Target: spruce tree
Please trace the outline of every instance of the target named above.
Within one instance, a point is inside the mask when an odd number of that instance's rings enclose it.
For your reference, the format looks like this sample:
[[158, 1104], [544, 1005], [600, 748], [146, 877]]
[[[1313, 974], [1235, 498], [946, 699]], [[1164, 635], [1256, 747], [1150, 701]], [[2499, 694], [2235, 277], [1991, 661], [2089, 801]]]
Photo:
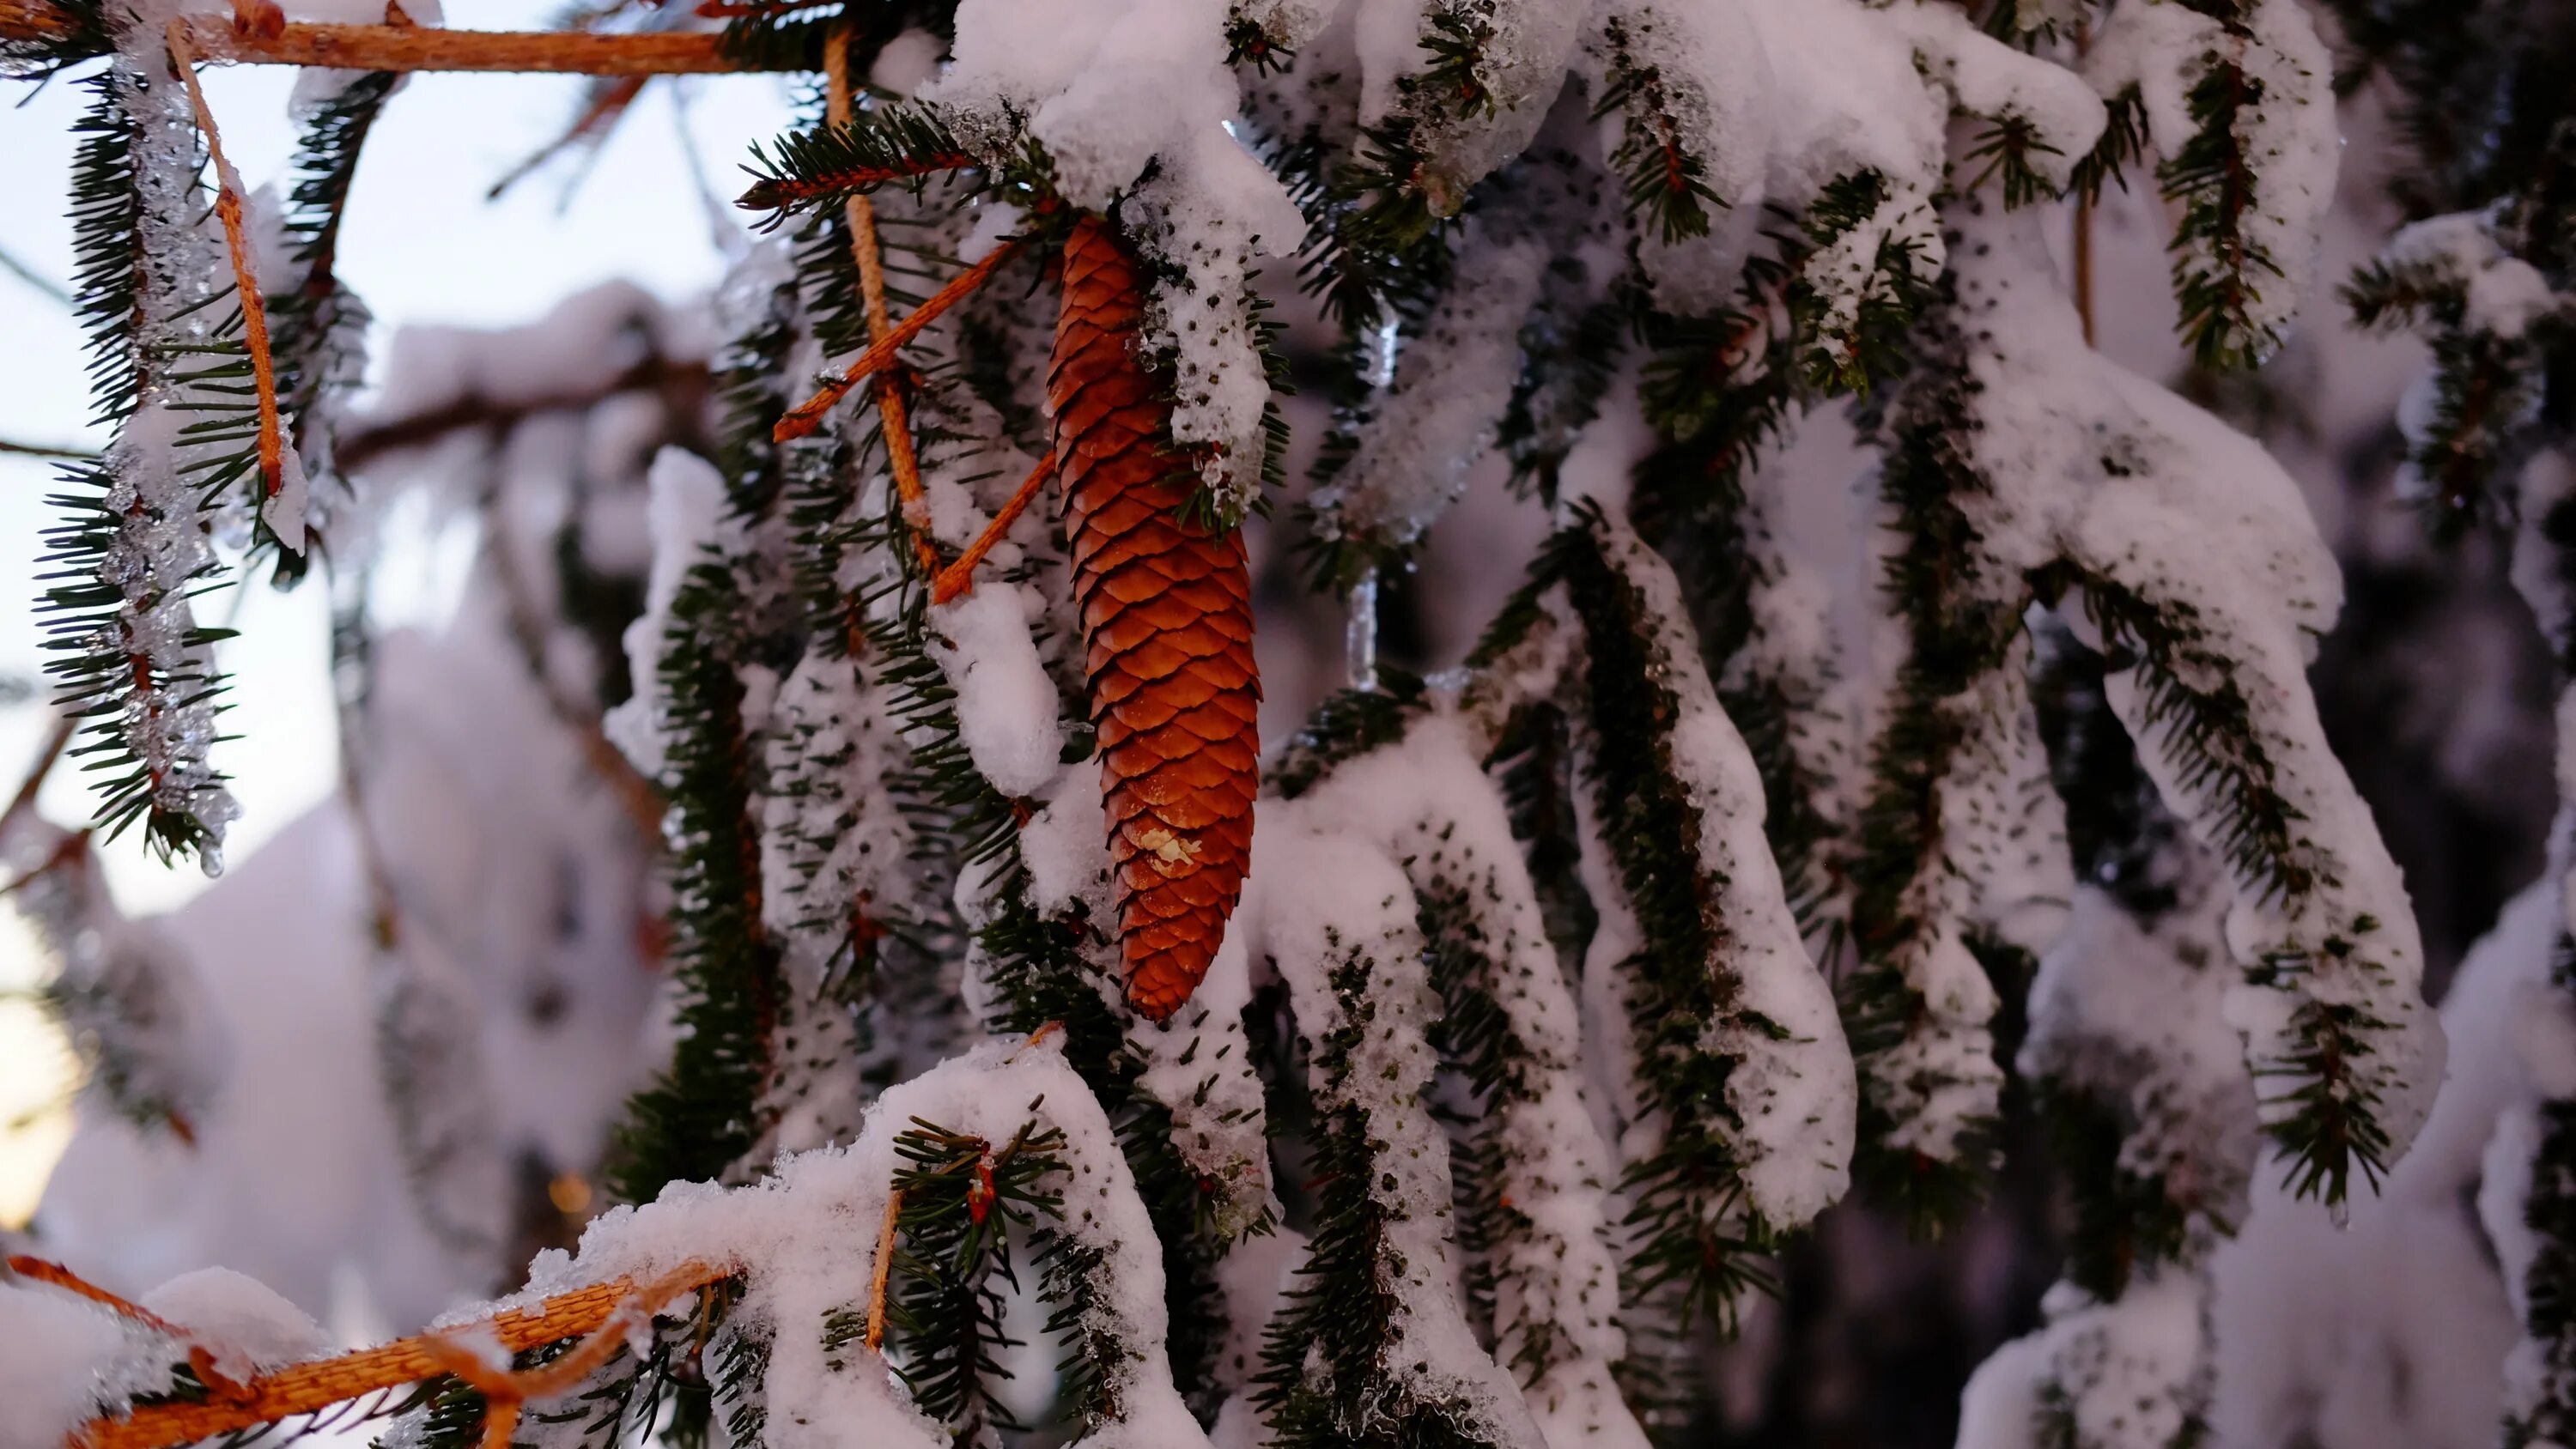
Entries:
[[[1823, 1214], [1852, 1198], [1934, 1235], [1972, 1214], [2024, 1098], [2073, 1212], [2046, 1320], [1970, 1385], [1961, 1442], [2184, 1446], [2208, 1433], [2210, 1264], [2260, 1189], [2345, 1207], [2372, 1194], [2425, 1120], [2444, 1060], [2405, 884], [2325, 734], [2305, 672], [2342, 584], [2291, 477], [2253, 438], [2094, 348], [2089, 281], [2059, 275], [2051, 230], [2131, 186], [2165, 205], [2177, 343], [2209, 372], [2259, 368], [2313, 298], [2336, 161], [2336, 63], [2299, 0], [1083, 0], [779, 0], [579, 15], [567, 30], [515, 35], [75, 0], [0, 14], [7, 66], [91, 89], [71, 203], [105, 456], [65, 471], [45, 602], [70, 751], [100, 773], [96, 840], [9, 812], [17, 898], [63, 956], [51, 999], [118, 1113], [185, 1138], [225, 1069], [193, 1037], [188, 955], [95, 890], [88, 853], [137, 825], [151, 850], [220, 869], [227, 822], [210, 590], [256, 577], [332, 591], [386, 1092], [414, 1210], [477, 1293], [437, 1330], [348, 1356], [258, 1346], [21, 1255], [7, 1293], [64, 1296], [98, 1348], [43, 1441], [162, 1447], [326, 1417], [393, 1445], [691, 1443], [1612, 1446], [1690, 1442], [1719, 1392], [1710, 1365]], [[615, 898], [654, 915], [670, 1028], [591, 1163], [613, 1205], [521, 1271], [544, 1215], [492, 1127], [471, 962], [401, 870], [365, 583], [398, 478], [349, 414], [368, 314], [335, 270], [343, 209], [404, 71], [782, 72], [798, 91], [796, 128], [747, 145], [749, 246], [714, 301], [721, 346], [694, 370], [648, 356], [607, 395], [658, 388], [644, 558], [619, 569], [571, 509], [548, 540], [519, 537], [492, 457], [444, 486], [489, 522], [475, 574], [558, 743], [597, 786], [585, 839], [659, 882]], [[2576, 131], [2537, 47], [2359, 0], [2340, 7], [2355, 63], [2385, 70], [2427, 162], [2414, 222], [2343, 293], [2364, 322], [2425, 328], [2437, 363], [2408, 451], [2437, 528], [2505, 520], [2554, 638], [2575, 517], [2562, 473], [2520, 465], [2567, 442]], [[1380, 628], [1449, 511], [1481, 489], [1542, 520], [1545, 538], [1462, 661], [1426, 676], [1380, 660]], [[2576, 1105], [2549, 1103], [2532, 1167], [2511, 1439], [2553, 1443], [2567, 1428]], [[1349, 679], [1284, 740], [1262, 742], [1263, 547], [1293, 536], [1312, 588], [1347, 619]], [[315, 66], [286, 200], [258, 205], [223, 158], [199, 63]], [[1862, 437], [1857, 577], [1836, 582], [1790, 538], [1783, 446], [1832, 413]], [[468, 408], [500, 435], [598, 395]], [[2494, 126], [2446, 127], [2515, 66]]]

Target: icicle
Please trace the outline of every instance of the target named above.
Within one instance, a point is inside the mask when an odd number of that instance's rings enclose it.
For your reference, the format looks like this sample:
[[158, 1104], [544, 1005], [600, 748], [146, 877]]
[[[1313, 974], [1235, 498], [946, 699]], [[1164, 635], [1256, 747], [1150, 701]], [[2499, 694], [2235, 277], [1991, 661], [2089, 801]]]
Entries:
[[1376, 569], [1371, 567], [1349, 589], [1345, 630], [1345, 662], [1349, 687], [1366, 690], [1377, 688], [1378, 602], [1379, 583]]

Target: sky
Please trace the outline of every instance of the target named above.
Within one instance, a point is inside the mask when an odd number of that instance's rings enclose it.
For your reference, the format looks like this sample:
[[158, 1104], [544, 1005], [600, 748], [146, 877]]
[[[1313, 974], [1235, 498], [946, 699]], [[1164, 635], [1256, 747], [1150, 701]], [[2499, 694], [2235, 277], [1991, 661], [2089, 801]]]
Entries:
[[[378, 318], [370, 349], [378, 358], [404, 323], [522, 323], [581, 287], [622, 277], [675, 300], [707, 290], [741, 226], [706, 203], [689, 159], [719, 193], [733, 192], [744, 148], [783, 129], [788, 115], [783, 81], [766, 76], [657, 79], [578, 179], [568, 156], [491, 201], [490, 186], [565, 127], [580, 105], [582, 80], [551, 76], [417, 75], [394, 98], [368, 140], [347, 213], [339, 270]], [[335, 763], [325, 604], [318, 586], [282, 595], [263, 585], [226, 592], [201, 607], [201, 617], [242, 629], [220, 660], [236, 680], [226, 729], [242, 737], [217, 750], [244, 810], [227, 852], [237, 860], [330, 794]], [[0, 1226], [23, 1221], [69, 1129], [61, 1110], [68, 1059], [22, 991], [36, 979], [40, 959], [14, 915], [0, 912]], [[0, 116], [0, 254], [58, 282], [71, 274], [71, 239], [62, 201], [83, 88], [58, 81], [40, 88], [4, 81], [15, 107]], [[79, 334], [67, 309], [37, 286], [0, 272], [0, 441], [99, 446], [105, 434], [90, 427]], [[39, 678], [37, 561], [54, 469], [43, 462], [0, 455], [0, 681]], [[286, 108], [295, 73], [281, 67], [213, 67], [204, 84], [228, 154], [253, 188], [282, 176], [295, 139]], [[168, 910], [205, 887], [195, 866], [161, 867], [129, 836], [102, 851], [117, 899], [130, 912]], [[15, 790], [51, 722], [41, 704], [0, 708], [0, 796]], [[453, 0], [447, 23], [475, 29], [545, 28], [552, 0]], [[40, 806], [58, 824], [86, 820], [92, 805], [72, 770], [50, 778]], [[386, 572], [405, 579], [404, 540], [389, 542]]]

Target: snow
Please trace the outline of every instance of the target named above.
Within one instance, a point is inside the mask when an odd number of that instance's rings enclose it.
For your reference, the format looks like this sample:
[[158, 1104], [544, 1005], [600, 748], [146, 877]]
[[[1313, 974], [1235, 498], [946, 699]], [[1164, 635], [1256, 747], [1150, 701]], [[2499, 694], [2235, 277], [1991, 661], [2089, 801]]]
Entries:
[[990, 578], [932, 613], [930, 656], [939, 663], [955, 692], [965, 744], [978, 770], [1008, 797], [1032, 797], [1058, 773], [1065, 742], [1057, 715], [1057, 689], [1042, 663], [1028, 629], [1042, 614], [1042, 602], [1032, 591]]
[[[1529, 146], [1557, 97], [1586, 19], [1584, 6], [1543, 0], [1357, 0], [1355, 32], [1361, 69], [1359, 123], [1374, 128], [1400, 115], [1415, 121], [1413, 141], [1428, 163], [1423, 174], [1407, 180], [1425, 193], [1436, 215], [1456, 215], [1472, 186]], [[1442, 15], [1464, 25], [1476, 39], [1474, 75], [1486, 104], [1453, 108], [1450, 89], [1418, 83], [1434, 62], [1433, 42], [1453, 40], [1431, 22]]]
[[1064, 1132], [1061, 1231], [1104, 1254], [1104, 1268], [1086, 1280], [1079, 1318], [1085, 1332], [1106, 1335], [1122, 1350], [1110, 1376], [1115, 1415], [1075, 1441], [1107, 1448], [1188, 1449], [1206, 1442], [1171, 1380], [1164, 1349], [1165, 1317], [1161, 1248], [1106, 1118], [1054, 1041], [995, 1041], [887, 1090], [870, 1109], [857, 1141], [784, 1158], [770, 1177], [740, 1189], [675, 1183], [650, 1205], [615, 1208], [590, 1223], [574, 1253], [541, 1252], [524, 1290], [499, 1303], [453, 1314], [449, 1322], [467, 1323], [580, 1286], [624, 1276], [646, 1284], [697, 1263], [732, 1267], [747, 1280], [731, 1321], [769, 1329], [770, 1355], [763, 1385], [770, 1442], [782, 1449], [814, 1449], [853, 1442], [929, 1449], [950, 1442], [947, 1429], [924, 1416], [882, 1356], [857, 1342], [827, 1348], [820, 1327], [828, 1314], [868, 1302], [878, 1233], [898, 1166], [895, 1138], [921, 1121], [1000, 1145], [1032, 1121]]
[[2202, 1347], [2202, 1288], [2192, 1273], [2168, 1270], [2135, 1284], [2115, 1302], [2099, 1303], [2067, 1283], [2052, 1289], [2043, 1306], [2049, 1320], [2044, 1328], [1997, 1351], [1972, 1377], [1962, 1398], [1959, 1449], [2033, 1449], [2062, 1442], [2092, 1449], [2158, 1449], [2187, 1440], [2197, 1423], [2205, 1386]]
[[159, 1337], [104, 1308], [58, 1290], [6, 1276], [0, 1278], [0, 1342], [8, 1346], [0, 1356], [0, 1402], [8, 1406], [0, 1416], [0, 1449], [58, 1449], [81, 1423], [99, 1413], [113, 1410], [132, 1394], [166, 1386], [170, 1363], [182, 1357]]
[[[2402, 882], [2362, 801], [2328, 748], [2303, 676], [2315, 636], [2330, 625], [2342, 592], [2333, 562], [2290, 479], [2257, 443], [2084, 347], [2073, 310], [2056, 286], [2034, 219], [1970, 204], [1956, 210], [1959, 311], [1976, 329], [1966, 368], [1980, 386], [1971, 463], [1993, 492], [1974, 501], [1973, 520], [1991, 553], [2014, 575], [2062, 555], [2194, 627], [2190, 651], [2175, 663], [2177, 681], [2194, 691], [2231, 687], [2244, 697], [2275, 788], [2295, 813], [2299, 857], [2314, 863], [2312, 888], [2272, 897], [2247, 880], [2229, 920], [2229, 940], [2244, 965], [2285, 958], [2304, 967], [2276, 986], [2244, 985], [2229, 1006], [2258, 1070], [2298, 1049], [2290, 1013], [2300, 1000], [2357, 1005], [2383, 1025], [2364, 1034], [2370, 1053], [2351, 1066], [2383, 1103], [2383, 1123], [2401, 1145], [2423, 1117], [2441, 1056], [2440, 1033], [2420, 998], [2421, 952]], [[2207, 840], [2226, 828], [2171, 719], [2150, 715], [2138, 670], [2119, 670], [2107, 684], [2113, 708], [2136, 738], [2164, 797]]]
[[1584, 1100], [1579, 1015], [1548, 936], [1534, 888], [1497, 792], [1477, 762], [1486, 747], [1445, 707], [1419, 719], [1401, 742], [1344, 765], [1298, 802], [1297, 819], [1307, 828], [1371, 842], [1398, 860], [1413, 888], [1468, 916], [1462, 941], [1443, 945], [1466, 956], [1472, 988], [1499, 1007], [1508, 1025], [1520, 1086], [1500, 1092], [1490, 1106], [1498, 1192], [1512, 1206], [1487, 1249], [1497, 1281], [1496, 1357], [1516, 1365], [1535, 1353], [1542, 1368], [1521, 1383], [1550, 1444], [1580, 1442], [1584, 1431], [1601, 1433], [1604, 1445], [1645, 1442], [1611, 1377], [1626, 1348], [1617, 1324], [1619, 1208], [1605, 1186], [1614, 1176], [1612, 1152]]
[[[1769, 55], [1755, 34], [1743, 5], [1658, 3], [1654, 0], [1607, 0], [1595, 9], [1596, 33], [1586, 41], [1585, 76], [1595, 96], [1606, 95], [1620, 71], [1654, 74], [1665, 103], [1660, 119], [1637, 115], [1644, 97], [1631, 98], [1628, 126], [1647, 125], [1649, 137], [1662, 138], [1661, 124], [1669, 124], [1671, 143], [1703, 166], [1700, 181], [1714, 192], [1722, 209], [1706, 237], [1669, 239], [1658, 228], [1638, 227], [1636, 241], [1658, 305], [1681, 316], [1708, 312], [1726, 303], [1752, 239], [1746, 221], [1763, 208], [1773, 145], [1774, 82]], [[1616, 145], [1606, 135], [1618, 123], [1604, 116], [1604, 152]]]
[[2507, 340], [2525, 337], [2532, 324], [2569, 306], [2571, 299], [2554, 291], [2539, 270], [2504, 250], [2496, 235], [2497, 218], [2492, 211], [2441, 215], [2403, 226], [2388, 240], [2380, 259], [2391, 267], [2427, 269], [2442, 282], [2464, 288], [2463, 328], [2485, 333]]
[[1521, 368], [1520, 331], [1538, 298], [1553, 251], [1537, 238], [1493, 240], [1471, 221], [1457, 263], [1465, 282], [1448, 288], [1400, 353], [1392, 386], [1378, 394], [1358, 431], [1354, 453], [1339, 473], [1309, 499], [1326, 537], [1354, 539], [1388, 549], [1410, 549], [1466, 487], [1470, 465], [1489, 451]]
[[206, 1350], [215, 1371], [234, 1384], [245, 1384], [256, 1375], [328, 1353], [334, 1346], [310, 1316], [261, 1282], [225, 1268], [211, 1267], [186, 1273], [155, 1288], [140, 1299], [140, 1306], [180, 1329], [190, 1346]]
[[[2247, 157], [2249, 199], [2236, 219], [2250, 263], [2244, 266], [2244, 312], [2253, 344], [2265, 355], [2277, 347], [2300, 303], [2315, 285], [2321, 225], [2332, 204], [2342, 144], [2332, 92], [2333, 62], [2299, 0], [2255, 0], [2231, 28], [2174, 0], [2131, 0], [2115, 8], [2082, 65], [2084, 75], [2106, 100], [2134, 88], [2142, 105], [2150, 145], [2170, 161], [2202, 128], [2189, 103], [2192, 89], [2217, 66], [2241, 70], [2250, 100], [2232, 113], [2233, 145]], [[2225, 241], [2205, 236], [2179, 237], [2177, 270], [2224, 276], [2229, 264]]]
[[[1659, 680], [1674, 695], [1674, 715], [1656, 749], [1698, 810], [1702, 888], [1723, 923], [1724, 959], [1711, 962], [1730, 1015], [1704, 1024], [1704, 1049], [1735, 1058], [1726, 1089], [1741, 1131], [1734, 1145], [1750, 1205], [1764, 1222], [1781, 1228], [1803, 1224], [1841, 1196], [1848, 1181], [1857, 1097], [1852, 1061], [1829, 986], [1806, 952], [1763, 829], [1765, 807], [1756, 764], [1700, 667], [1678, 583], [1666, 564], [1621, 524], [1596, 529], [1608, 564], [1635, 593], [1657, 634], [1649, 641]], [[1604, 742], [1598, 748], [1634, 748], [1647, 742]]]
[[2172, 848], [2183, 855], [2174, 906], [2149, 921], [2098, 889], [2078, 890], [2068, 930], [2041, 960], [2028, 1005], [2030, 1028], [2017, 1065], [2025, 1076], [2084, 1091], [2097, 1101], [2124, 1108], [2119, 1167], [2141, 1181], [2156, 1180], [2218, 1225], [2240, 1219], [2256, 1148], [2255, 1089], [2223, 1007], [2232, 983], [2222, 924], [2227, 892], [2215, 866], [2197, 847], [2179, 844]]
[[[1288, 985], [1299, 1038], [1308, 1045], [1308, 1089], [1324, 1115], [1349, 1107], [1368, 1125], [1369, 1196], [1382, 1212], [1376, 1271], [1395, 1300], [1383, 1360], [1394, 1384], [1418, 1405], [1452, 1405], [1464, 1428], [1507, 1449], [1541, 1449], [1540, 1431], [1514, 1382], [1479, 1345], [1456, 1294], [1448, 1145], [1425, 1101], [1436, 1059], [1423, 1030], [1437, 1003], [1425, 969], [1413, 890], [1397, 862], [1362, 838], [1315, 827], [1294, 802], [1263, 801], [1255, 835], [1265, 843], [1267, 877], [1256, 873], [1235, 918], [1251, 954], [1270, 963]], [[1316, 1044], [1347, 1040], [1345, 1070], [1333, 1072]], [[1365, 962], [1364, 980], [1348, 995], [1335, 986], [1334, 973]]]
[[668, 755], [663, 724], [667, 707], [659, 681], [672, 607], [688, 574], [725, 539], [726, 488], [723, 479], [709, 463], [681, 449], [668, 446], [655, 457], [649, 476], [650, 500], [648, 518], [654, 545], [644, 610], [624, 631], [623, 642], [637, 692], [628, 702], [611, 711], [603, 722], [609, 737], [648, 780], [662, 777]]

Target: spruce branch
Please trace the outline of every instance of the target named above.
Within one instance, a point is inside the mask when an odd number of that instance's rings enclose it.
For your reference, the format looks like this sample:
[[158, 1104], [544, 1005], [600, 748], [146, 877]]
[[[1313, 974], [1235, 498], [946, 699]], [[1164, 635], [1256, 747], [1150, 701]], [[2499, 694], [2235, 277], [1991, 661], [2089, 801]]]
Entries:
[[[226, 237], [256, 397], [258, 465], [264, 504], [275, 506], [285, 485], [284, 458], [276, 373], [271, 351], [266, 304], [253, 265], [245, 229], [244, 200], [239, 179], [222, 148], [220, 134], [197, 73], [187, 20], [174, 18], [166, 30], [170, 66], [185, 85], [197, 128], [205, 143], [218, 179], [216, 210]], [[293, 537], [301, 540], [305, 524], [300, 517], [293, 522]], [[277, 532], [277, 520], [269, 515], [265, 521], [272, 532]]]
[[1731, 206], [1708, 182], [1708, 160], [1687, 147], [1674, 93], [1660, 66], [1643, 59], [1632, 36], [1629, 17], [1612, 15], [1605, 26], [1610, 81], [1593, 107], [1596, 122], [1616, 112], [1622, 120], [1621, 140], [1608, 158], [1622, 181], [1630, 210], [1647, 216], [1666, 245], [1709, 234], [1712, 222], [1711, 209]]
[[[172, 1449], [212, 1437], [314, 1413], [385, 1390], [454, 1375], [459, 1357], [475, 1357], [455, 1345], [456, 1329], [404, 1339], [259, 1376], [228, 1395], [210, 1384], [198, 1398], [139, 1404], [124, 1413], [91, 1420], [74, 1438], [81, 1449]], [[675, 1272], [653, 1286], [622, 1278], [552, 1296], [532, 1308], [502, 1311], [476, 1325], [513, 1354], [573, 1339], [604, 1337], [615, 1347], [639, 1310], [647, 1317], [671, 1297], [720, 1282], [737, 1271], [731, 1267], [700, 1264]]]
[[[782, 135], [766, 149], [754, 142], [749, 168], [757, 180], [736, 202], [743, 209], [776, 213], [762, 224], [771, 227], [789, 212], [816, 208], [902, 180], [918, 185], [933, 176], [983, 165], [932, 112], [916, 105], [881, 105], [855, 112], [850, 104], [847, 60], [832, 61], [825, 74], [841, 73], [840, 102], [830, 103], [824, 127]], [[827, 62], [836, 53], [846, 57], [846, 45], [826, 48]]]

